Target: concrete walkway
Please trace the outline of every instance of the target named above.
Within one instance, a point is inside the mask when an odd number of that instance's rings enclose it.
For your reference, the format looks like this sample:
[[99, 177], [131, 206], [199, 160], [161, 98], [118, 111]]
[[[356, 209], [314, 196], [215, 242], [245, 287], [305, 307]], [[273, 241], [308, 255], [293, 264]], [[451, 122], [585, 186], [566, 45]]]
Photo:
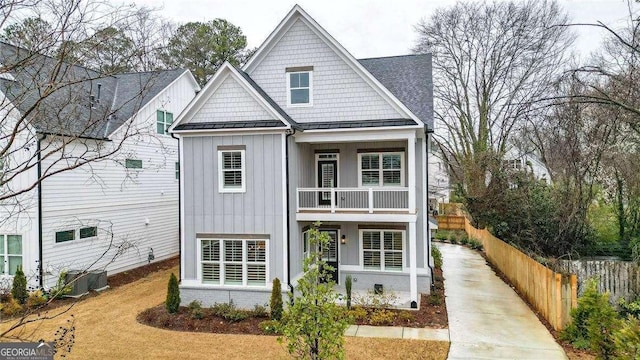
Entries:
[[345, 332], [345, 336], [361, 337], [384, 338], [406, 339], [421, 340], [440, 341], [449, 342], [449, 331], [445, 329], [415, 328], [403, 327], [377, 326], [358, 325], [351, 325]]
[[443, 265], [445, 293], [448, 316], [451, 345], [448, 359], [567, 359], [563, 349], [557, 344], [552, 336], [522, 299], [487, 266], [484, 259], [477, 253], [462, 246], [436, 243], [443, 255]]

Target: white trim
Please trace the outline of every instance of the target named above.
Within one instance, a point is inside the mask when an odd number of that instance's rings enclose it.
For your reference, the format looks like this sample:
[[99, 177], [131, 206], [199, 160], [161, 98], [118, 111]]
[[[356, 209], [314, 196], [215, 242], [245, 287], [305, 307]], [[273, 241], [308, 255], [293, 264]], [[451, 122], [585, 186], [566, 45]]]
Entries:
[[290, 195], [287, 188], [286, 170], [287, 164], [287, 159], [285, 155], [287, 150], [287, 135], [283, 132], [281, 136], [282, 141], [281, 152], [282, 166], [281, 164], [282, 185], [282, 189], [284, 201], [282, 202], [283, 220], [283, 237], [281, 247], [282, 247], [283, 265], [282, 283], [287, 284], [289, 283], [288, 274], [289, 258], [288, 249], [289, 247], [287, 243], [290, 239], [290, 235], [287, 226], [290, 214], [287, 211], [287, 205], [290, 200]]
[[424, 122], [414, 114], [372, 75], [338, 42], [298, 5], [296, 4], [243, 67], [244, 70], [250, 73], [255, 69], [273, 47], [289, 29], [293, 25], [297, 19], [301, 20], [343, 60], [348, 65], [358, 74], [377, 92], [394, 107], [395, 110], [406, 115], [424, 126]]
[[415, 137], [415, 128], [398, 131], [385, 130], [376, 128], [369, 131], [362, 129], [349, 129], [348, 131], [332, 132], [315, 132], [308, 130], [301, 133], [296, 133], [295, 136], [296, 142], [301, 142], [306, 143], [310, 142], [317, 143], [325, 142], [329, 143], [346, 142], [368, 142], [377, 141], [400, 140], [406, 141], [407, 139]]
[[326, 222], [330, 221], [341, 222], [390, 222], [394, 223], [401, 222], [405, 223], [410, 222], [417, 222], [417, 216], [418, 215], [404, 212], [397, 214], [391, 214], [347, 213], [315, 212], [308, 212], [303, 213], [296, 213], [296, 221], [308, 221], [312, 222], [319, 221]]
[[[231, 285], [224, 285], [204, 284], [192, 279], [186, 279], [181, 282], [179, 289], [204, 289], [213, 290], [236, 291], [255, 291], [264, 292], [272, 290], [272, 282], [267, 281], [267, 285], [263, 287], [261, 286], [253, 286]], [[283, 293], [286, 291], [283, 287]]]
[[[234, 289], [238, 288], [251, 289], [263, 289], [269, 287], [272, 283], [270, 280], [270, 260], [269, 256], [270, 250], [270, 239], [244, 239], [240, 238], [234, 239], [220, 239], [204, 237], [196, 237], [196, 251], [197, 261], [196, 259], [197, 273], [195, 282], [198, 286], [207, 287], [211, 287], [223, 289]], [[247, 263], [245, 255], [247, 254], [247, 241], [265, 241], [265, 285], [248, 285], [247, 267]], [[224, 252], [224, 241], [242, 241], [242, 285], [228, 284], [224, 284], [224, 267], [225, 261], [223, 260]], [[219, 284], [209, 284], [203, 283], [202, 270], [202, 241], [219, 241], [220, 256], [219, 265]], [[183, 285], [187, 285], [190, 281], [185, 284], [183, 281]]]
[[[313, 107], [313, 70], [306, 70], [308, 71], [285, 72], [285, 77], [287, 93], [287, 107], [293, 108], [302, 107]], [[309, 103], [301, 103], [291, 104], [291, 95], [290, 80], [290, 76], [294, 74], [301, 74], [305, 73], [309, 74], [309, 84], [308, 88], [309, 94]], [[305, 89], [301, 87], [302, 88], [294, 88], [297, 89]]]
[[[408, 268], [403, 268], [403, 271], [380, 271], [364, 269], [359, 265], [344, 265], [341, 267], [344, 272], [369, 274], [382, 274], [386, 275], [407, 276], [409, 273]], [[417, 270], [417, 275], [424, 276], [430, 276], [430, 272], [429, 269], [419, 268]]]
[[186, 264], [185, 239], [185, 225], [186, 227], [185, 218], [185, 186], [184, 163], [184, 139], [182, 136], [178, 136], [179, 146], [179, 157], [180, 175], [179, 184], [180, 228], [180, 262], [181, 284], [184, 280], [183, 276], [185, 275]]
[[[286, 124], [286, 129], [291, 128], [291, 124], [257, 92], [239, 72], [234, 66], [225, 61], [223, 64], [205, 86], [177, 117], [172, 125], [169, 129], [170, 133], [174, 132], [175, 127], [188, 119], [190, 120], [205, 104], [207, 99], [211, 97], [225, 80], [230, 76], [248, 92], [253, 98], [257, 102], [268, 112], [272, 115], [274, 119], [279, 120]], [[206, 130], [191, 130], [197, 132], [208, 131]], [[175, 131], [177, 133], [184, 131]], [[256, 130], [256, 128], [249, 130]], [[237, 131], [239, 129], [232, 129]]]
[[[401, 273], [405, 270], [407, 261], [406, 260], [406, 230], [390, 229], [359, 229], [358, 233], [359, 249], [359, 263], [362, 271], [373, 272]], [[402, 247], [401, 251], [402, 257], [402, 263], [401, 270], [387, 270], [384, 264], [384, 232], [401, 233], [402, 237]], [[380, 251], [380, 269], [368, 269], [364, 267], [364, 254], [363, 233], [366, 232], [378, 232], [380, 235], [380, 249], [369, 249], [369, 251]], [[397, 252], [397, 250], [388, 250], [391, 251]]]
[[192, 130], [187, 130], [173, 131], [176, 135], [184, 137], [191, 137], [214, 136], [223, 136], [246, 135], [274, 135], [281, 134], [285, 133], [286, 128], [282, 127], [280, 128], [256, 128], [236, 129], [238, 128], [230, 129], [214, 129]]
[[[246, 165], [245, 150], [218, 150], [218, 189], [219, 193], [246, 193]], [[237, 188], [226, 188], [224, 185], [224, 171], [238, 171], [237, 169], [225, 170], [223, 168], [223, 153], [231, 153], [233, 152], [240, 152], [241, 156], [241, 166], [240, 170], [241, 174], [241, 187]]]
[[[358, 187], [363, 188], [393, 188], [393, 187], [406, 189], [405, 180], [405, 172], [407, 169], [405, 165], [405, 152], [372, 152], [370, 153], [358, 153], [357, 159], [358, 163], [357, 167], [358, 175]], [[400, 155], [401, 161], [400, 176], [400, 185], [385, 186], [384, 183], [383, 177], [385, 169], [383, 167], [383, 155]], [[377, 170], [379, 174], [379, 180], [377, 186], [373, 185], [362, 185], [362, 155], [378, 155], [379, 161], [379, 167]], [[398, 169], [386, 169], [386, 171], [398, 171]], [[410, 210], [415, 207], [408, 206]], [[375, 169], [365, 171], [376, 171]], [[409, 189], [409, 197], [411, 192]], [[409, 199], [409, 205], [411, 202]]]
[[414, 133], [414, 136], [407, 138], [407, 157], [408, 165], [407, 174], [408, 178], [409, 198], [409, 203], [408, 205], [410, 210], [417, 211], [416, 206], [416, 142], [416, 138]]
[[409, 281], [410, 285], [411, 300], [417, 303], [418, 299], [417, 282], [417, 247], [416, 240], [417, 236], [416, 231], [416, 223], [409, 223], [409, 258], [410, 256], [409, 263], [410, 261], [409, 267], [410, 277]]
[[422, 213], [423, 233], [423, 261], [424, 265], [423, 268], [427, 268], [431, 265], [430, 261], [431, 247], [431, 223], [428, 219], [428, 193], [427, 180], [428, 182], [427, 164], [430, 151], [429, 133], [425, 133], [427, 135], [423, 138], [422, 143], [424, 148], [421, 155], [427, 157], [421, 161], [422, 173], [422, 197], [420, 207]]
[[[0, 260], [2, 261], [2, 273], [0, 276], [12, 278], [15, 274], [9, 274], [9, 256], [15, 257], [20, 256], [21, 260], [21, 266], [23, 270], [29, 270], [25, 268], [25, 237], [23, 234], [9, 233], [0, 233], [0, 237], [3, 243], [4, 251], [0, 256]], [[8, 240], [8, 236], [20, 236], [21, 254], [9, 254]], [[28, 271], [24, 273], [28, 275]]]

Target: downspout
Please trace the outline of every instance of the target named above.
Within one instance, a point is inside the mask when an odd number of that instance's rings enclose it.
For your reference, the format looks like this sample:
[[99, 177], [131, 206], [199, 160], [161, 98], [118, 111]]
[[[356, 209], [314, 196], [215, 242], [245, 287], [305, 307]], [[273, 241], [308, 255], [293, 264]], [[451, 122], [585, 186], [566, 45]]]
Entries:
[[295, 129], [291, 128], [286, 130], [285, 141], [285, 170], [286, 204], [286, 218], [287, 237], [286, 241], [287, 255], [287, 285], [291, 294], [291, 301], [293, 301], [294, 288], [291, 281], [291, 264], [290, 243], [291, 239], [290, 208], [291, 208], [290, 201], [290, 193], [289, 170], [289, 137], [295, 134]]
[[[428, 158], [429, 160], [430, 138], [431, 134], [434, 132], [432, 129], [428, 129], [425, 125], [425, 140], [426, 138], [424, 149], [425, 149], [426, 175], [426, 197], [427, 203], [423, 205], [425, 206], [425, 211], [428, 211], [429, 207], [429, 179]], [[431, 256], [431, 249], [432, 245], [431, 240], [431, 230], [429, 224], [429, 220], [430, 214], [427, 214], [427, 222], [425, 225], [428, 230], [427, 234], [428, 238], [427, 260], [427, 264], [430, 270], [431, 278], [431, 291], [435, 290], [434, 270], [430, 260]]]
[[43, 279], [44, 275], [43, 258], [43, 233], [42, 229], [43, 225], [42, 212], [42, 182], [41, 175], [42, 177], [41, 154], [41, 141], [47, 137], [47, 134], [37, 134], [37, 150], [36, 148], [37, 155], [37, 172], [38, 186], [37, 184], [38, 192], [37, 198], [38, 206], [38, 284], [41, 290], [44, 283]]
[[[182, 181], [182, 175], [180, 172], [179, 177], [179, 184], [178, 195], [179, 199], [178, 206], [179, 213], [178, 214], [178, 220], [179, 226], [178, 224], [179, 242], [179, 262], [181, 265], [182, 253], [182, 239], [180, 238], [182, 235], [181, 226], [182, 228], [181, 218], [182, 220], [181, 213], [182, 200], [181, 197], [180, 184]], [[180, 146], [180, 142], [178, 138], [171, 132], [170, 136], [178, 141], [178, 161], [180, 161], [181, 150]], [[183, 271], [182, 266], [179, 266], [179, 276], [178, 278], [181, 282], [182, 276]], [[180, 163], [179, 165], [179, 169], [184, 165]]]

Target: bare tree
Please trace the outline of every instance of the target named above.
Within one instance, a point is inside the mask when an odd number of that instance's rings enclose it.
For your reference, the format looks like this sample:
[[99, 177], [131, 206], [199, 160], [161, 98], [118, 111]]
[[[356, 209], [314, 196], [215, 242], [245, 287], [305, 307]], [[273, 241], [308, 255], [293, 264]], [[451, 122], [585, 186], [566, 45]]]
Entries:
[[431, 18], [422, 21], [417, 27], [419, 41], [414, 52], [433, 52], [435, 114], [437, 140], [446, 152], [451, 154], [454, 162], [452, 168], [461, 170], [453, 174], [472, 198], [485, 194], [489, 174], [501, 167], [501, 158], [508, 149], [511, 137], [523, 127], [526, 119], [536, 116], [534, 102], [547, 95], [567, 56], [566, 50], [574, 37], [566, 27], [552, 26], [567, 23], [567, 16], [554, 1], [488, 2], [457, 3], [454, 7], [437, 10]]

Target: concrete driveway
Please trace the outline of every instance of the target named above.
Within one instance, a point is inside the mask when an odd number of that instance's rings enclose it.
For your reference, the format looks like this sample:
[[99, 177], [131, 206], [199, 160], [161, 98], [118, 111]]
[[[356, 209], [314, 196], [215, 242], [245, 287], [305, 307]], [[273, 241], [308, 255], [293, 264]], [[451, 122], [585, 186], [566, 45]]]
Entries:
[[438, 243], [433, 245], [439, 247], [443, 255], [443, 267], [445, 292], [451, 344], [448, 359], [567, 359], [563, 350], [555, 341], [553, 337], [521, 298], [495, 274], [478, 253], [462, 246]]

